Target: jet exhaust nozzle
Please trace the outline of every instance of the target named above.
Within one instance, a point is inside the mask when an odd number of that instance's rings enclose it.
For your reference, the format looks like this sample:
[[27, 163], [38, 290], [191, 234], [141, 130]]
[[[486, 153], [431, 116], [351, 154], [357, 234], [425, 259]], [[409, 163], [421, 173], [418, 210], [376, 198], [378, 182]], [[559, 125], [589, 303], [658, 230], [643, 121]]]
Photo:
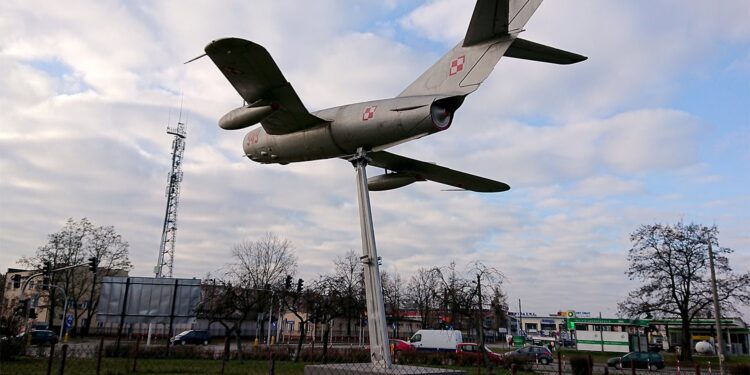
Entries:
[[368, 189], [371, 191], [382, 191], [396, 189], [413, 183], [419, 180], [416, 176], [402, 173], [388, 173], [390, 174], [379, 175], [368, 178]]
[[269, 106], [247, 107], [239, 107], [225, 114], [219, 121], [219, 125], [222, 129], [229, 130], [235, 130], [245, 128], [258, 123], [264, 119], [275, 110], [274, 106], [268, 105]]

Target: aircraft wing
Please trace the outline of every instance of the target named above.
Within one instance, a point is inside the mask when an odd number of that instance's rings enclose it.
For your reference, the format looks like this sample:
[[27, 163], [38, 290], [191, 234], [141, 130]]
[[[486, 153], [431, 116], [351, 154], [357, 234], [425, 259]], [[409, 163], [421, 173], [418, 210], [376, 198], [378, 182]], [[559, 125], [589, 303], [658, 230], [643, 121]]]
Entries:
[[286, 80], [271, 56], [265, 48], [255, 43], [237, 38], [227, 38], [214, 41], [206, 46], [205, 51], [245, 101], [250, 104], [272, 105], [279, 107], [273, 113], [260, 122], [267, 133], [275, 135], [289, 133], [305, 129], [325, 121], [309, 113], [291, 85]]
[[370, 159], [370, 165], [386, 169], [391, 171], [411, 174], [424, 179], [449, 185], [457, 188], [479, 192], [501, 192], [509, 190], [510, 186], [504, 183], [477, 176], [429, 163], [401, 156], [385, 151], [369, 152], [367, 155]]

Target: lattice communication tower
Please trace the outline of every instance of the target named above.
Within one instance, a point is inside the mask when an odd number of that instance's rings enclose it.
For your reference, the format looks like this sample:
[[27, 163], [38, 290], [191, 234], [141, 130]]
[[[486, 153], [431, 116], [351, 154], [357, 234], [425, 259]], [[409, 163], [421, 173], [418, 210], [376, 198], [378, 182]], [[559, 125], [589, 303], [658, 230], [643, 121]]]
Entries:
[[172, 167], [171, 171], [168, 175], [168, 183], [166, 191], [167, 203], [162, 235], [157, 264], [154, 270], [156, 278], [163, 277], [171, 278], [173, 274], [173, 266], [177, 226], [177, 217], [179, 201], [180, 185], [183, 175], [181, 167], [185, 147], [186, 137], [186, 124], [182, 122], [180, 117], [176, 126], [168, 125], [166, 133], [174, 136], [172, 147]]

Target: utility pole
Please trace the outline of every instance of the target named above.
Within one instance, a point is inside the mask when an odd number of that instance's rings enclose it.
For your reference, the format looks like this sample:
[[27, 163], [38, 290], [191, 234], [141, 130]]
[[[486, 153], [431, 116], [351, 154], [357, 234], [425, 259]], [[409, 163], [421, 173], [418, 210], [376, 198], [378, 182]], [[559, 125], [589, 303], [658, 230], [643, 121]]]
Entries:
[[717, 340], [718, 348], [717, 353], [719, 357], [719, 367], [720, 375], [724, 375], [724, 348], [722, 335], [720, 306], [719, 306], [715, 272], [714, 263], [714, 258], [712, 248], [712, 237], [708, 237], [708, 245], [709, 261], [713, 302], [713, 303], [717, 334]]
[[478, 306], [478, 332], [480, 349], [485, 367], [489, 367], [489, 362], [487, 353], [485, 349], [484, 324], [484, 319], [482, 298], [481, 287], [481, 273], [477, 273], [477, 284]]
[[518, 324], [519, 326], [518, 333], [520, 337], [523, 329], [522, 318], [521, 300], [519, 297], [518, 302]]

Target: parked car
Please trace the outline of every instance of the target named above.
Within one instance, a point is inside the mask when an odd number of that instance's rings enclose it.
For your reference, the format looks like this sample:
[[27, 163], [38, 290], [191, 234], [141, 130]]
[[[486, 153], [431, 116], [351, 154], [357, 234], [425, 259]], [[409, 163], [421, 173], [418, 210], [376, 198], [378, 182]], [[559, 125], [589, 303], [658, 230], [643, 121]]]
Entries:
[[634, 364], [634, 368], [655, 370], [664, 368], [664, 360], [661, 353], [653, 352], [631, 352], [619, 357], [608, 358], [607, 364], [609, 367], [626, 368], [631, 368]]
[[[481, 345], [475, 343], [461, 343], [456, 346], [456, 354], [458, 358], [466, 360], [467, 359], [482, 361]], [[503, 364], [503, 357], [499, 354], [494, 352], [485, 346], [484, 348], [489, 360], [496, 364]]]
[[[29, 333], [31, 334], [30, 344], [33, 345], [42, 345], [40, 346], [56, 344], [59, 340], [58, 336], [54, 332], [50, 330], [33, 330]], [[20, 341], [27, 340], [27, 333], [23, 332], [15, 337]]]
[[412, 352], [417, 350], [412, 346], [412, 345], [407, 342], [403, 340], [397, 339], [389, 339], [389, 343], [391, 347], [393, 352]]
[[520, 361], [523, 362], [537, 362], [544, 365], [549, 364], [553, 362], [553, 357], [551, 352], [548, 348], [541, 346], [527, 346], [504, 354], [504, 359], [508, 362]]
[[169, 341], [176, 345], [177, 344], [183, 345], [187, 344], [204, 345], [208, 345], [211, 338], [210, 334], [206, 331], [198, 330], [189, 330], [181, 333], [171, 338]]

